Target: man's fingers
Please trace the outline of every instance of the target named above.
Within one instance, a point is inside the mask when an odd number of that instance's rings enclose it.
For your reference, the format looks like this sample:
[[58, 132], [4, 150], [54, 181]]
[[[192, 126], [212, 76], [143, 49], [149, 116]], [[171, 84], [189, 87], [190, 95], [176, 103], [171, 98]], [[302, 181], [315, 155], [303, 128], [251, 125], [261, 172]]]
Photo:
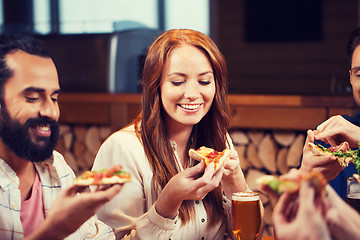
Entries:
[[315, 191], [315, 189], [306, 181], [305, 181], [301, 184], [299, 192], [299, 209], [309, 209], [309, 206], [311, 209], [314, 203]]
[[78, 193], [84, 192], [88, 187], [89, 186], [83, 186], [74, 184], [72, 185], [71, 186], [67, 188], [62, 191], [64, 195], [65, 195], [69, 196], [74, 195]]
[[92, 201], [101, 203], [108, 202], [120, 192], [122, 188], [122, 185], [118, 184], [115, 184], [109, 188], [105, 190], [93, 192], [81, 194], [82, 195], [88, 194], [86, 196], [92, 199]]
[[307, 129], [307, 134], [306, 145], [310, 142], [312, 142], [313, 143], [315, 139], [315, 135], [314, 130], [313, 132], [310, 128], [308, 131]]
[[285, 193], [281, 195], [273, 211], [273, 216], [274, 222], [280, 223], [285, 222], [287, 218], [286, 215], [286, 211], [288, 207], [289, 197], [289, 195]]

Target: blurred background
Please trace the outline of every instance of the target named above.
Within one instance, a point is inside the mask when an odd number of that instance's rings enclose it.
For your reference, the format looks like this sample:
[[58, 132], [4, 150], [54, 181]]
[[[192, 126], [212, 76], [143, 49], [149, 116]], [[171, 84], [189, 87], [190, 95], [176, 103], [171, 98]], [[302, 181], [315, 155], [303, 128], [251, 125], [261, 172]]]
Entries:
[[298, 1], [278, 0], [274, 1], [256, 0], [137, 0], [0, 0], [0, 23], [2, 32], [25, 32], [38, 35], [46, 42], [53, 53], [54, 60], [58, 67], [61, 84], [64, 92], [90, 92], [135, 93], [140, 91], [138, 82], [141, 72], [142, 61], [148, 46], [160, 32], [173, 28], [191, 28], [209, 35], [217, 44], [227, 60], [229, 69], [229, 92], [236, 94], [290, 94], [313, 95], [352, 95], [348, 79], [348, 70], [345, 45], [350, 33], [358, 24], [359, 20], [358, 0], [304, 0]]

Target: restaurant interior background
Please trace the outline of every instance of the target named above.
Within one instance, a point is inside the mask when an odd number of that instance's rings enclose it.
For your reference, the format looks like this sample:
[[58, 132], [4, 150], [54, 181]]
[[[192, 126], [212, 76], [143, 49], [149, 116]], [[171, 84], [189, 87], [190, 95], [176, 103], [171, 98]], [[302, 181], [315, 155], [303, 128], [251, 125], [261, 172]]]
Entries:
[[[159, 33], [170, 28], [193, 28], [210, 36], [216, 43], [226, 58], [229, 70], [229, 101], [231, 116], [231, 134], [247, 181], [252, 189], [257, 190], [255, 179], [265, 174], [279, 175], [298, 165], [306, 135], [306, 130], [312, 128], [332, 115], [357, 113], [358, 109], [352, 97], [348, 74], [346, 43], [350, 33], [359, 23], [359, 0], [305, 0], [297, 1], [279, 0], [275, 1], [261, 0], [127, 0], [2, 0], [0, 6], [1, 32], [25, 32], [35, 34], [49, 47], [59, 72], [60, 83], [63, 90], [60, 98], [61, 118], [61, 136], [57, 148], [77, 174], [90, 168], [100, 145], [111, 133], [129, 124], [139, 112], [140, 96], [139, 78], [146, 48]], [[266, 235], [273, 235], [271, 215], [275, 203], [262, 193], [261, 197], [265, 207]]]

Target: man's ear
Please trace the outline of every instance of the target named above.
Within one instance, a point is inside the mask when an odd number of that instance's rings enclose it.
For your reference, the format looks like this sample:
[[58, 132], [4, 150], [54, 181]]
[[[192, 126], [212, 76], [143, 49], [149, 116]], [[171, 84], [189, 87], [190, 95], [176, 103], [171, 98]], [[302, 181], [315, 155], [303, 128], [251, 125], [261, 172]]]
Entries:
[[349, 70], [349, 75], [350, 83], [353, 87], [353, 83], [355, 82], [352, 82], [356, 79], [353, 79], [353, 75], [354, 75], [352, 71], [353, 70]]

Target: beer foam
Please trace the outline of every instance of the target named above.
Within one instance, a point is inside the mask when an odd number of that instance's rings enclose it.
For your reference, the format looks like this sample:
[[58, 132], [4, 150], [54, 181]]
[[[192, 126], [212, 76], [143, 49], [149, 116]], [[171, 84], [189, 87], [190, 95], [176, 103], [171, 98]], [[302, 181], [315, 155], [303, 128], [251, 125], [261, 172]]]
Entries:
[[254, 192], [243, 192], [239, 193], [233, 193], [232, 198], [232, 200], [239, 201], [256, 201], [260, 199], [259, 196], [259, 194]]

